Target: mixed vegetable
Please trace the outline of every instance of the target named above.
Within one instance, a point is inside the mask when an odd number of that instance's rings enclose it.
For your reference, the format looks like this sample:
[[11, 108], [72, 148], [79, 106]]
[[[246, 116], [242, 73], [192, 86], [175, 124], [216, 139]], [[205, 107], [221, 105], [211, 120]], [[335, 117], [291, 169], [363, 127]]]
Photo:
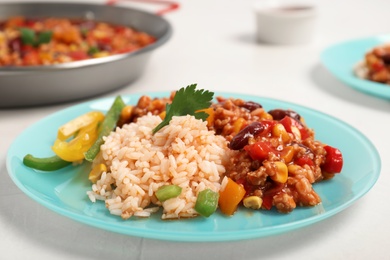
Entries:
[[24, 157], [23, 162], [26, 166], [39, 170], [46, 171], [55, 171], [67, 166], [72, 163], [76, 163], [85, 159], [89, 161], [93, 160], [100, 150], [100, 146], [103, 142], [103, 137], [112, 131], [116, 126], [120, 116], [121, 112], [125, 105], [121, 97], [117, 96], [106, 115], [100, 112], [96, 111], [89, 112], [78, 117], [59, 127], [56, 140], [54, 142], [52, 149], [55, 154], [54, 156], [47, 158], [37, 158], [29, 154]]
[[[236, 100], [234, 104], [229, 104], [230, 100], [221, 99], [216, 103], [212, 103], [213, 93], [205, 90], [196, 90], [196, 84], [178, 90], [170, 100], [162, 99], [165, 107], [159, 105], [156, 100], [140, 99], [136, 106], [126, 105], [120, 96], [116, 97], [108, 112], [104, 114], [98, 111], [91, 111], [76, 118], [59, 127], [56, 139], [53, 144], [52, 148], [54, 156], [46, 158], [37, 158], [29, 154], [25, 156], [23, 162], [26, 166], [43, 171], [54, 171], [72, 164], [76, 164], [84, 160], [92, 162], [98, 154], [103, 143], [103, 137], [108, 135], [113, 129], [129, 122], [133, 122], [144, 113], [151, 112], [160, 116], [163, 121], [153, 130], [154, 134], [169, 123], [173, 116], [192, 115], [199, 119], [206, 120], [209, 128], [222, 135], [229, 141], [229, 148], [233, 151], [232, 164], [227, 167], [227, 174], [222, 180], [220, 192], [215, 192], [209, 189], [205, 189], [198, 194], [195, 206], [195, 210], [204, 217], [209, 217], [219, 208], [222, 213], [229, 216], [233, 215], [241, 204], [246, 208], [255, 209], [270, 209], [274, 206], [280, 211], [285, 213], [292, 210], [291, 206], [278, 202], [279, 198], [292, 199], [304, 205], [312, 205], [299, 194], [300, 190], [295, 186], [309, 171], [317, 175], [309, 184], [325, 179], [331, 178], [342, 170], [343, 158], [339, 149], [318, 142], [313, 139], [313, 131], [305, 126], [300, 115], [293, 111], [278, 109], [264, 112], [260, 104], [252, 102], [243, 102]], [[182, 188], [174, 184], [161, 186], [155, 193], [156, 198], [161, 202], [177, 197], [181, 194]], [[219, 113], [226, 113], [225, 108], [233, 109], [235, 106], [247, 115], [242, 117], [232, 116], [235, 120], [222, 122]], [[107, 171], [106, 165], [99, 163], [94, 165], [89, 175], [89, 179], [93, 184], [99, 179], [102, 173]], [[261, 118], [256, 117], [254, 111], [261, 111]], [[250, 111], [253, 117], [249, 118], [247, 111]]]
[[0, 66], [28, 66], [49, 65], [95, 58], [104, 57], [116, 54], [131, 52], [142, 48], [155, 42], [156, 38], [144, 32], [138, 31], [133, 28], [90, 20], [73, 20], [62, 18], [45, 18], [33, 19], [22, 16], [16, 16], [0, 22]]

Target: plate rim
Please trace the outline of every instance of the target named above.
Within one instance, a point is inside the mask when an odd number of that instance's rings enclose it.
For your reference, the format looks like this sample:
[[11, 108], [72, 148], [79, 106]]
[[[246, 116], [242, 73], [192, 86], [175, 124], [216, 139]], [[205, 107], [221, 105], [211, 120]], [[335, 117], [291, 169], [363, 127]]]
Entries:
[[[97, 219], [89, 216], [73, 213], [59, 206], [51, 204], [30, 192], [12, 172], [11, 158], [14, 147], [19, 139], [28, 134], [29, 131], [43, 122], [48, 121], [62, 114], [70, 113], [74, 110], [79, 110], [85, 108], [90, 108], [94, 104], [114, 99], [114, 96], [105, 97], [84, 102], [60, 110], [40, 119], [26, 128], [23, 132], [19, 134], [11, 144], [8, 150], [6, 160], [6, 166], [9, 176], [16, 185], [24, 194], [45, 207], [57, 213], [66, 217], [82, 223], [102, 229], [132, 236], [153, 239], [172, 241], [203, 242], [209, 242], [232, 241], [257, 238], [280, 234], [308, 226], [328, 218], [342, 211], [350, 206], [372, 189], [380, 176], [381, 168], [381, 159], [378, 151], [371, 141], [361, 132], [357, 129], [335, 117], [314, 109], [287, 101], [277, 99], [242, 93], [215, 91], [215, 97], [219, 96], [241, 98], [246, 98], [253, 97], [257, 99], [280, 104], [284, 106], [290, 106], [304, 110], [308, 113], [313, 113], [327, 118], [351, 131], [364, 141], [365, 146], [369, 146], [372, 158], [376, 161], [376, 174], [370, 178], [370, 182], [365, 187], [365, 189], [356, 194], [353, 198], [339, 206], [326, 211], [324, 214], [314, 215], [291, 223], [279, 224], [275, 230], [275, 226], [261, 227], [251, 230], [219, 232], [216, 233], [210, 232], [199, 234], [192, 232], [186, 234], [174, 232], [169, 235], [158, 230], [153, 230], [135, 229], [127, 230], [117, 223], [108, 223], [101, 219]], [[153, 95], [157, 97], [167, 96], [171, 93], [167, 91], [153, 91], [149, 92], [127, 94], [121, 95], [124, 98], [137, 98], [142, 95]]]

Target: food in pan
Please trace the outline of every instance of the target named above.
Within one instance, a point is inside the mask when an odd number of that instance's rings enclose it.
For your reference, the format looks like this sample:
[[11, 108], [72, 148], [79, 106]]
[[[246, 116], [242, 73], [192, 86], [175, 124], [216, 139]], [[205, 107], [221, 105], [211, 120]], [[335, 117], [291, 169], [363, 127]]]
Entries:
[[384, 45], [378, 46], [374, 48], [365, 54], [364, 60], [357, 65], [355, 69], [355, 73], [358, 77], [380, 83], [390, 84], [390, 44], [386, 44]]
[[28, 66], [51, 65], [102, 57], [135, 51], [155, 42], [155, 37], [132, 28], [99, 21], [89, 20], [75, 20], [64, 18], [54, 18], [56, 17], [34, 19], [21, 16], [16, 16], [0, 22], [0, 66]]
[[[142, 96], [136, 105], [127, 105], [118, 97], [109, 111], [103, 117], [97, 112], [90, 112], [75, 119], [61, 127], [53, 147], [56, 154], [52, 160], [59, 169], [68, 165], [57, 163], [63, 161], [76, 163], [85, 160], [92, 161], [89, 179], [93, 183], [88, 195], [92, 202], [99, 200], [104, 201], [110, 213], [127, 219], [133, 216], [147, 217], [161, 209], [163, 219], [189, 218], [200, 215], [208, 217], [218, 210], [229, 217], [236, 212], [240, 206], [256, 210], [269, 210], [273, 208], [282, 213], [289, 213], [299, 206], [314, 206], [321, 203], [321, 199], [314, 189], [314, 183], [330, 179], [342, 171], [343, 159], [340, 150], [315, 139], [314, 130], [307, 127], [302, 117], [295, 111], [275, 108], [267, 111], [259, 103], [226, 97], [218, 97], [213, 101], [213, 93], [205, 90], [196, 90], [195, 84], [172, 93], [170, 97], [158, 98]], [[25, 156], [25, 164], [31, 167], [51, 164], [44, 159]]]

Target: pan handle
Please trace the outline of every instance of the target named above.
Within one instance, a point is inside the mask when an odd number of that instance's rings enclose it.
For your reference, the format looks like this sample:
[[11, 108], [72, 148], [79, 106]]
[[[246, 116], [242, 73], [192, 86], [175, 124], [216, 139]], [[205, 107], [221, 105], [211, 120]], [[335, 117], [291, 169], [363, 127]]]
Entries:
[[162, 0], [107, 0], [106, 3], [108, 5], [113, 5], [117, 3], [117, 2], [124, 1], [135, 2], [148, 3], [157, 4], [166, 5], [166, 7], [161, 9], [156, 12], [157, 15], [162, 15], [169, 12], [173, 11], [179, 8], [179, 4], [175, 2]]

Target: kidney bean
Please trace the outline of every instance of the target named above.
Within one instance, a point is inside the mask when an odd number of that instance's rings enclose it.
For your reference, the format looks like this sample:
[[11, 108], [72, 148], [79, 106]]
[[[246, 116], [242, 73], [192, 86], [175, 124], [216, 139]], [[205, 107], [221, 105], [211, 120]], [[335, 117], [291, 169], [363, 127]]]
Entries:
[[284, 118], [286, 116], [288, 116], [298, 121], [300, 121], [301, 116], [296, 112], [292, 110], [275, 109], [273, 110], [268, 111], [269, 114], [271, 114], [274, 120], [280, 120]]
[[245, 102], [243, 105], [240, 106], [243, 107], [249, 110], [250, 111], [252, 111], [258, 108], [262, 108], [262, 105], [258, 103], [250, 101]]
[[100, 42], [99, 43], [98, 41], [97, 46], [100, 51], [106, 51], [110, 52], [112, 49], [112, 48], [109, 44]]
[[390, 65], [390, 53], [387, 53], [383, 55], [382, 58], [384, 62], [386, 65]]
[[229, 148], [233, 150], [239, 150], [243, 148], [247, 145], [250, 137], [253, 137], [260, 133], [264, 130], [264, 127], [262, 123], [257, 121], [252, 123], [247, 126], [234, 136], [229, 145]]
[[9, 49], [14, 52], [21, 52], [22, 47], [22, 43], [20, 38], [15, 38], [11, 40], [10, 40], [8, 44]]

